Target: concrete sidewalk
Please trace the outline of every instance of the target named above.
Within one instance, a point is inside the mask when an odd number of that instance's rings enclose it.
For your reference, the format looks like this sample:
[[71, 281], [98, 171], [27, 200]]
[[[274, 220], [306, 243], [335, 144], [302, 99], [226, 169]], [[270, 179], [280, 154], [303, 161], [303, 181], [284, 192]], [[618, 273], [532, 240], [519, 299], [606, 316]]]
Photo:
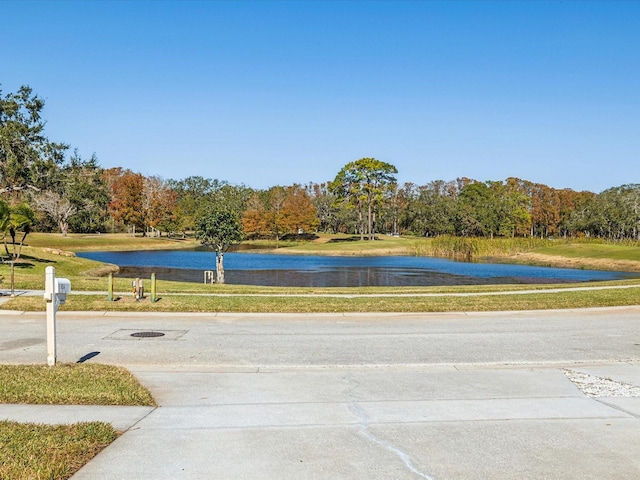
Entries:
[[[73, 479], [363, 479], [541, 479], [640, 479], [640, 397], [622, 397], [640, 383], [640, 308], [567, 312], [525, 312], [494, 314], [332, 315], [122, 315], [116, 316], [62, 315], [59, 325], [61, 361], [72, 361], [89, 352], [99, 352], [91, 361], [125, 365], [155, 395], [159, 408], [113, 407], [0, 406], [0, 418], [12, 415], [22, 421], [70, 422], [85, 418], [107, 420], [126, 432], [75, 475]], [[45, 361], [40, 315], [0, 316], [0, 363]], [[584, 394], [564, 370], [592, 375], [595, 383], [609, 380], [619, 387], [616, 396], [594, 397]], [[139, 330], [164, 332], [164, 337], [135, 340], [128, 334]]]
[[79, 422], [87, 422], [100, 421], [110, 423], [118, 431], [124, 431], [129, 430], [153, 411], [155, 407], [125, 406], [98, 406], [76, 405], [36, 405], [14, 404], [0, 404], [0, 419], [24, 423], [51, 424], [71, 424]]
[[[490, 478], [495, 479], [538, 478], [637, 478], [640, 473], [640, 399], [601, 398], [597, 400], [584, 396], [558, 369], [435, 368], [384, 370], [275, 371], [247, 373], [169, 372], [152, 369], [134, 369], [134, 374], [154, 391], [161, 405], [78, 473], [73, 479], [195, 479], [218, 478], [228, 479], [425, 478]], [[637, 365], [609, 367], [609, 374], [629, 375], [640, 371]]]
[[[154, 368], [133, 368], [133, 373], [154, 392], [161, 406], [155, 409], [143, 407], [0, 406], [0, 417], [39, 423], [71, 423], [89, 420], [109, 421], [125, 433], [72, 478], [77, 479], [192, 479], [383, 478], [487, 478], [498, 479], [525, 478], [601, 478], [632, 479], [640, 475], [640, 398], [590, 398], [581, 393], [558, 368], [433, 368], [386, 370], [275, 371], [247, 373], [197, 372], [173, 372]], [[631, 378], [640, 385], [640, 364], [581, 368], [584, 373], [606, 372], [608, 378]]]

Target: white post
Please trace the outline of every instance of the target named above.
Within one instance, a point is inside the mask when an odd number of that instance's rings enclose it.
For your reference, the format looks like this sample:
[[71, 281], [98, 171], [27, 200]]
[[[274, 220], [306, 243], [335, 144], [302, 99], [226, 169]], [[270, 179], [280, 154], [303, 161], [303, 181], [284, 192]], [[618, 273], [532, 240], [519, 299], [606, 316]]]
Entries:
[[47, 362], [49, 366], [54, 366], [56, 362], [56, 324], [57, 296], [54, 292], [55, 288], [55, 268], [51, 266], [47, 266], [45, 270], [45, 291], [44, 298], [46, 302], [47, 342]]

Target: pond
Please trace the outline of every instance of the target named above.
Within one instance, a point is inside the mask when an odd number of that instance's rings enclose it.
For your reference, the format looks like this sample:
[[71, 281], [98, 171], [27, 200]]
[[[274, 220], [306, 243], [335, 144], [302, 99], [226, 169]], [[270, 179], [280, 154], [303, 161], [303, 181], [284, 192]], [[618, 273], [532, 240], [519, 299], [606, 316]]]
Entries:
[[[405, 256], [374, 256], [354, 257], [311, 256], [280, 254], [239, 253], [229, 252], [224, 258], [226, 284], [275, 286], [338, 287], [363, 286], [412, 286], [555, 283], [640, 278], [640, 274], [633, 273], [541, 267], [507, 264], [477, 263], [460, 262], [441, 258]], [[215, 270], [215, 253], [211, 251], [193, 250], [169, 250], [165, 251], [93, 252], [77, 253], [81, 257], [118, 265], [122, 276], [148, 278], [155, 272], [157, 279], [198, 282], [203, 282], [203, 270]]]

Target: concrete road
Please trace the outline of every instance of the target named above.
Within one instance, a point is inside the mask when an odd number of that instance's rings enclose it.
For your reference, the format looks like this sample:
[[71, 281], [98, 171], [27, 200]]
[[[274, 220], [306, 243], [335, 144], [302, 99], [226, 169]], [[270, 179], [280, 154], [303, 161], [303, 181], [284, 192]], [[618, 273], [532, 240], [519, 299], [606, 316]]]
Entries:
[[[126, 366], [152, 391], [161, 406], [133, 420], [126, 433], [75, 475], [73, 479], [420, 479], [635, 479], [640, 477], [640, 397], [622, 397], [640, 385], [640, 307], [567, 311], [454, 314], [334, 314], [312, 315], [196, 314], [58, 314], [58, 360], [71, 363], [80, 359]], [[43, 314], [6, 314], [0, 316], [0, 363], [46, 363], [45, 327]], [[620, 385], [620, 392], [603, 397], [586, 396], [566, 375], [568, 369]], [[131, 337], [140, 332], [164, 333], [161, 337]]]

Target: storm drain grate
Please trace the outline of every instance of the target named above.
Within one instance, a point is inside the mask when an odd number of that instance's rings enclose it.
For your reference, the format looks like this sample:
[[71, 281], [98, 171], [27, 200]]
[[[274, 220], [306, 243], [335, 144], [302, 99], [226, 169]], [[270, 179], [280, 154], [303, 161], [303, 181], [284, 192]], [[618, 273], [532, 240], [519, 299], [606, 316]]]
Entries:
[[125, 329], [120, 329], [105, 337], [105, 339], [114, 340], [124, 340], [133, 341], [146, 339], [156, 339], [160, 341], [168, 341], [177, 340], [183, 337], [187, 332], [187, 330], [173, 330], [169, 329], [155, 330]]
[[144, 331], [140, 332], [136, 332], [129, 335], [132, 337], [139, 338], [146, 338], [161, 337], [165, 335], [165, 333], [154, 331]]

